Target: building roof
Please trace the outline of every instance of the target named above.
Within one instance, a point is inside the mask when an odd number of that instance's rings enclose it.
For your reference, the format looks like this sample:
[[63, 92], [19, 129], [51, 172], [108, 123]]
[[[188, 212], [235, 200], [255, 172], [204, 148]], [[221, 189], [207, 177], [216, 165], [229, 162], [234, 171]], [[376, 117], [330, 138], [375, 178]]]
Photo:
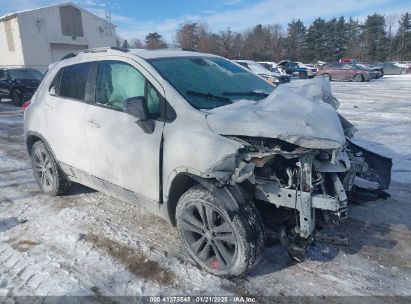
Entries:
[[[62, 3], [48, 6], [44, 7], [30, 9], [11, 13], [9, 13], [5, 15], [0, 17], [0, 21], [5, 21], [16, 17], [19, 15], [28, 13], [39, 10], [46, 9], [54, 7], [58, 7], [70, 5], [78, 9], [94, 16], [100, 19], [105, 20], [105, 19], [71, 2], [64, 2], [66, 3]], [[115, 27], [115, 26], [116, 25], [112, 24], [111, 25]]]

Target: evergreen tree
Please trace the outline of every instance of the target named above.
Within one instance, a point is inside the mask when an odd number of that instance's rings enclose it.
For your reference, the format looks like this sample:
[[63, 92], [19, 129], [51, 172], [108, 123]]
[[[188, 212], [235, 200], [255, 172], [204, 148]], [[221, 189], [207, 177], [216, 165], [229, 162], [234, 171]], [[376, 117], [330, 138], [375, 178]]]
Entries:
[[387, 42], [388, 40], [387, 35], [385, 31], [385, 19], [383, 15], [378, 14], [368, 15], [363, 27], [363, 35], [366, 48], [366, 56], [369, 60], [376, 61], [384, 61], [388, 54]]
[[147, 50], [148, 49], [155, 49], [166, 48], [167, 46], [167, 45], [163, 40], [161, 35], [156, 32], [152, 32], [154, 33], [149, 33], [145, 38], [145, 42]]
[[125, 49], [129, 49], [129, 47], [130, 47], [127, 39], [125, 39], [125, 41], [124, 39], [121, 47]]
[[361, 57], [363, 45], [362, 38], [362, 29], [360, 24], [358, 20], [354, 20], [351, 16], [347, 22], [346, 21], [347, 42], [346, 47], [344, 53], [344, 57], [358, 58], [359, 59]]
[[287, 37], [287, 49], [289, 58], [288, 59], [301, 61], [303, 57], [303, 46], [305, 39], [306, 29], [302, 21], [299, 18], [297, 21], [293, 20], [292, 22], [288, 24]]
[[326, 24], [325, 20], [321, 18], [318, 18], [308, 27], [305, 38], [304, 53], [305, 59], [309, 61], [326, 60], [324, 59], [326, 52]]

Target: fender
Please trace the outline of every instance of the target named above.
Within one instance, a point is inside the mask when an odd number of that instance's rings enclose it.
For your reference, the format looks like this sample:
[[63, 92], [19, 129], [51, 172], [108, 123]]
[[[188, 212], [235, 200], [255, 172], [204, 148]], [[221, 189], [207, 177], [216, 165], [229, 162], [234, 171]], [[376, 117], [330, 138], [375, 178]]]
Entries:
[[233, 215], [237, 214], [239, 211], [250, 199], [249, 195], [237, 184], [233, 185], [226, 185], [222, 187], [218, 187], [216, 181], [189, 174], [193, 179], [212, 193], [226, 208], [229, 212], [229, 215], [232, 220]]
[[51, 147], [47, 140], [40, 134], [36, 132], [32, 131], [27, 131], [27, 133], [25, 135], [25, 142], [28, 153], [31, 154], [31, 148], [35, 141], [29, 141], [29, 137], [32, 136], [39, 138], [42, 142], [43, 141], [46, 146], [46, 147], [53, 156], [55, 160], [56, 158], [52, 149], [51, 148]]

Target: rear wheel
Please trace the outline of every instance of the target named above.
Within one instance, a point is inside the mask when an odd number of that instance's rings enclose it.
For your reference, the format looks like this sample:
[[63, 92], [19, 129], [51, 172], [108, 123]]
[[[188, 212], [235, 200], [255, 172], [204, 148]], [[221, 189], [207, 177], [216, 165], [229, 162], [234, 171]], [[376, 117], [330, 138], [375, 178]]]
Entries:
[[177, 206], [176, 214], [178, 231], [184, 246], [195, 262], [208, 272], [215, 275], [225, 277], [237, 277], [246, 275], [261, 259], [265, 245], [265, 235], [262, 221], [252, 203], [245, 203], [238, 212], [232, 213], [225, 207], [224, 202], [219, 201], [211, 192], [200, 186], [195, 186], [187, 191], [180, 199]]
[[31, 150], [31, 160], [33, 168], [35, 179], [38, 185], [43, 192], [49, 195], [54, 196], [65, 193], [69, 189], [70, 185], [69, 181], [62, 170], [58, 166], [52, 154], [48, 150], [45, 145], [42, 141], [36, 141]]
[[356, 82], [360, 82], [364, 81], [364, 79], [363, 75], [359, 74], [355, 74], [353, 78], [354, 81]]
[[22, 105], [23, 103], [23, 98], [21, 94], [16, 91], [13, 91], [11, 95], [13, 103], [14, 103], [14, 105], [18, 106], [18, 107]]

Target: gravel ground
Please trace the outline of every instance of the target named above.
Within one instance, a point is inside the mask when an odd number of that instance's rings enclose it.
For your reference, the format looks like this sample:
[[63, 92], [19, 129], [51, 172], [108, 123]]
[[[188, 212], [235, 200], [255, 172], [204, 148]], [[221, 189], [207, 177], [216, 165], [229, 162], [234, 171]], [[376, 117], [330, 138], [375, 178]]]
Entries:
[[[387, 77], [368, 83], [332, 83], [333, 92], [341, 103], [340, 113], [356, 125], [359, 130], [356, 136], [358, 142], [392, 158], [394, 163], [390, 198], [367, 203], [349, 205], [349, 219], [340, 223], [336, 230], [350, 237], [350, 246], [340, 246], [316, 243], [309, 248], [307, 261], [294, 263], [280, 245], [267, 247], [263, 260], [247, 278], [233, 281], [217, 278], [201, 271], [193, 264], [183, 251], [175, 230], [162, 220], [129, 203], [120, 201], [80, 185], [75, 184], [67, 195], [51, 198], [41, 194], [34, 180], [23, 137], [23, 117], [21, 111], [7, 102], [0, 103], [0, 296], [121, 295], [166, 295], [207, 295], [252, 296], [259, 303], [272, 303], [275, 296], [411, 296], [411, 154], [411, 76]], [[405, 299], [391, 298], [399, 301]]]

